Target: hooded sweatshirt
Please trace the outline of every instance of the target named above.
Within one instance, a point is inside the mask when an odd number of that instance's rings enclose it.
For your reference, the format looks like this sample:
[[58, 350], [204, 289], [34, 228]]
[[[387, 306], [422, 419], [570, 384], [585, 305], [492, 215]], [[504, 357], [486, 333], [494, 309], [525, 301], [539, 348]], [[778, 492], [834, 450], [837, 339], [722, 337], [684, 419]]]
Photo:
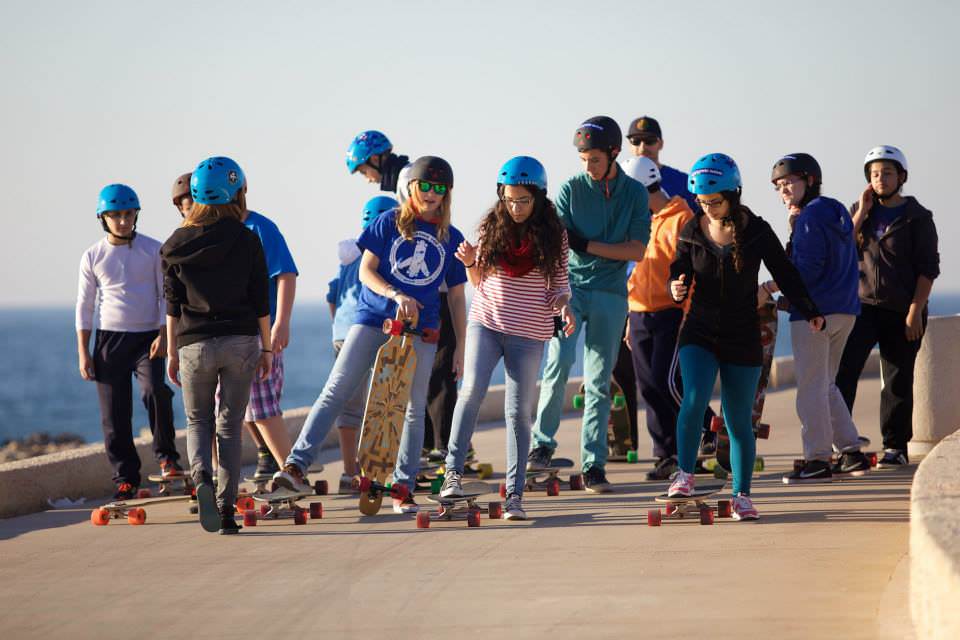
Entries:
[[268, 279], [263, 249], [258, 236], [237, 219], [224, 218], [208, 226], [180, 227], [160, 248], [168, 315], [178, 318], [178, 346], [185, 346], [211, 337], [233, 335], [259, 335], [258, 318], [270, 315]]
[[[791, 238], [791, 260], [797, 268], [811, 297], [823, 314], [847, 314], [858, 315], [860, 311], [858, 292], [859, 273], [856, 244], [853, 235], [853, 223], [846, 209], [839, 201], [821, 196], [810, 201], [796, 218]], [[797, 310], [791, 310], [790, 321], [799, 321], [805, 319]]]
[[363, 286], [359, 279], [360, 260], [362, 253], [355, 238], [341, 241], [338, 245], [338, 256], [340, 263], [339, 272], [337, 278], [331, 282], [329, 302], [335, 305], [336, 311], [332, 327], [332, 336], [334, 341], [344, 341], [350, 328], [355, 323], [356, 309]]
[[669, 292], [669, 284], [670, 266], [676, 255], [679, 235], [684, 226], [693, 217], [693, 213], [682, 196], [674, 196], [657, 212], [652, 216], [650, 235], [643, 259], [637, 263], [628, 281], [628, 300], [629, 310], [635, 312], [654, 312], [670, 309], [683, 309], [686, 305], [674, 302]]

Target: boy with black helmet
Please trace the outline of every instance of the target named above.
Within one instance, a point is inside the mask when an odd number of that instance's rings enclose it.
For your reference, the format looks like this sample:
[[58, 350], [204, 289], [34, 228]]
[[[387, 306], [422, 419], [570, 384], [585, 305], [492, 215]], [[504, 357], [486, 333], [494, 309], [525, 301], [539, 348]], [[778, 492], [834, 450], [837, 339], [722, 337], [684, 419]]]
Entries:
[[658, 156], [664, 145], [661, 127], [658, 121], [652, 117], [645, 115], [633, 120], [628, 129], [626, 136], [631, 145], [634, 156], [648, 158], [654, 162], [660, 171], [662, 186], [667, 193], [684, 198], [692, 210], [696, 211], [696, 197], [688, 189], [688, 175], [684, 172], [661, 163]]
[[[845, 207], [838, 201], [821, 195], [822, 171], [817, 160], [807, 153], [792, 153], [780, 158], [772, 168], [771, 181], [789, 212], [791, 232], [788, 253], [814, 301], [826, 319], [825, 330], [815, 333], [803, 330], [804, 318], [795, 310], [790, 308], [791, 336], [797, 382], [796, 408], [800, 420], [805, 464], [782, 478], [784, 484], [829, 483], [834, 474], [862, 475], [870, 469], [869, 461], [861, 451], [858, 433], [835, 380], [844, 346], [859, 313], [857, 250], [852, 231], [853, 223]], [[778, 290], [775, 282], [768, 281], [757, 291], [761, 304]], [[831, 466], [832, 447], [841, 452], [836, 465]]]
[[864, 160], [864, 173], [868, 184], [851, 210], [860, 253], [859, 295], [862, 308], [844, 350], [836, 382], [851, 412], [854, 403], [858, 380], [870, 351], [879, 342], [884, 383], [881, 393], [880, 418], [885, 452], [877, 467], [897, 468], [908, 464], [907, 447], [912, 435], [913, 387], [914, 366], [927, 320], [927, 303], [934, 279], [939, 275], [938, 237], [932, 214], [912, 196], [902, 196], [901, 190], [908, 177], [908, 166], [904, 155], [897, 147], [882, 145], [869, 150]]
[[586, 490], [606, 493], [611, 490], [605, 475], [607, 452], [607, 425], [610, 411], [609, 388], [610, 375], [616, 361], [627, 313], [627, 265], [630, 260], [642, 260], [650, 228], [647, 192], [643, 185], [623, 173], [615, 162], [622, 142], [620, 127], [610, 117], [598, 116], [584, 121], [575, 131], [574, 142], [585, 170], [562, 184], [555, 200], [558, 213], [567, 230], [570, 249], [569, 262], [572, 308], [576, 322], [576, 331], [570, 336], [560, 336], [550, 339], [547, 362], [543, 374], [534, 439], [528, 467], [534, 468], [548, 465], [557, 445], [554, 437], [558, 429], [568, 374], [574, 360], [577, 341], [581, 328], [585, 327], [584, 383], [586, 400], [581, 438], [581, 459]]

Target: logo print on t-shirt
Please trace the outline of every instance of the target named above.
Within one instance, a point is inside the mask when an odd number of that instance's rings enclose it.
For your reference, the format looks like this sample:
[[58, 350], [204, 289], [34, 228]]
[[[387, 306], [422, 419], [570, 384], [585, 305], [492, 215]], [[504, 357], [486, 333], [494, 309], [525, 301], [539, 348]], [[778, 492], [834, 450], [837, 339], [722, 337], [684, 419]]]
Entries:
[[402, 236], [395, 238], [390, 251], [391, 272], [402, 283], [415, 286], [425, 286], [431, 284], [440, 276], [445, 260], [445, 248], [434, 236], [419, 230], [414, 233], [413, 242], [406, 241]]

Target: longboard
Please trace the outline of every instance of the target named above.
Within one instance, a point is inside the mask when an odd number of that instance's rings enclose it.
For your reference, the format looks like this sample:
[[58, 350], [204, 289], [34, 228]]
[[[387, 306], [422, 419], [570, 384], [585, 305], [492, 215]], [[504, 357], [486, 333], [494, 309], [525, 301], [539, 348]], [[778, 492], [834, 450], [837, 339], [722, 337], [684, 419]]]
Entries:
[[322, 506], [320, 502], [311, 502], [308, 509], [299, 506], [297, 502], [315, 495], [314, 493], [293, 491], [281, 488], [272, 492], [252, 496], [255, 503], [260, 503], [259, 510], [253, 509], [245, 510], [243, 516], [244, 526], [255, 526], [258, 519], [266, 519], [293, 518], [295, 524], [300, 525], [306, 523], [308, 510], [311, 519], [322, 519]]
[[105, 526], [113, 519], [119, 519], [126, 518], [129, 524], [137, 526], [146, 523], [146, 512], [145, 507], [161, 503], [187, 500], [191, 498], [190, 493], [183, 495], [171, 495], [153, 498], [146, 498], [112, 502], [92, 510], [91, 515], [91, 523], [96, 526]]
[[183, 475], [171, 477], [165, 477], [160, 474], [151, 474], [147, 476], [148, 482], [155, 483], [160, 486], [158, 490], [159, 495], [164, 496], [171, 494], [171, 489], [178, 484], [182, 485], [182, 490], [184, 494], [190, 494], [193, 488], [193, 483], [191, 477], [185, 473]]
[[[548, 496], [559, 496], [561, 481], [560, 472], [571, 469], [576, 465], [572, 459], [564, 458], [553, 458], [548, 466], [542, 467], [528, 468], [525, 473], [526, 490], [545, 490]], [[582, 474], [572, 472], [565, 481], [569, 485], [571, 490], [582, 490], [584, 487]], [[501, 482], [500, 489], [500, 497], [505, 497], [506, 485]]]
[[360, 512], [365, 515], [374, 515], [379, 512], [384, 492], [390, 492], [393, 497], [401, 497], [408, 490], [406, 486], [387, 487], [386, 483], [393, 473], [401, 439], [405, 415], [416, 366], [416, 356], [412, 341], [420, 336], [426, 341], [434, 341], [438, 337], [435, 330], [416, 330], [409, 323], [396, 320], [384, 320], [383, 331], [391, 337], [378, 350], [372, 373], [372, 377], [365, 408], [358, 449], [358, 464], [361, 474], [359, 505]]
[[[609, 462], [637, 462], [636, 446], [631, 435], [631, 426], [625, 398], [622, 388], [612, 376], [609, 383], [610, 411], [608, 418], [607, 441]], [[573, 397], [572, 402], [574, 409], [583, 409], [585, 405], [585, 386], [582, 382], [577, 393]]]
[[[689, 515], [698, 515], [702, 525], [712, 525], [714, 521], [714, 510], [705, 500], [723, 490], [724, 484], [714, 485], [705, 485], [698, 488], [689, 496], [670, 496], [664, 493], [654, 497], [654, 501], [666, 505], [662, 512], [659, 508], [649, 510], [647, 516], [648, 526], [660, 526], [664, 519], [682, 519]], [[716, 513], [718, 517], [731, 517], [731, 504], [729, 500], [722, 500], [717, 503]]]
[[[474, 484], [464, 485], [464, 495], [444, 497], [434, 493], [425, 497], [428, 501], [438, 504], [440, 508], [432, 515], [440, 519], [453, 520], [456, 514], [464, 514], [468, 527], [479, 527], [482, 508], [477, 504], [477, 498], [488, 492], [489, 488], [484, 484]], [[487, 511], [489, 519], [500, 519], [502, 515], [502, 503], [492, 501], [488, 503]], [[417, 528], [429, 528], [431, 519], [431, 512], [422, 509], [417, 515]]]

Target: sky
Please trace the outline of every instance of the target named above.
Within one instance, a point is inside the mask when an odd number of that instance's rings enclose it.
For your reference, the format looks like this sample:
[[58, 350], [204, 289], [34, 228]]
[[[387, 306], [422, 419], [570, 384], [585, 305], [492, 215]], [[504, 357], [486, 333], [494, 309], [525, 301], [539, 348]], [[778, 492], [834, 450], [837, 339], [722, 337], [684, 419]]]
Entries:
[[960, 292], [960, 255], [948, 245], [960, 232], [948, 195], [960, 140], [953, 125], [960, 100], [960, 4], [949, 2], [660, 2], [424, 2], [67, 2], [0, 2], [0, 181], [3, 195], [0, 306], [73, 305], [80, 255], [103, 235], [95, 214], [98, 191], [108, 182], [131, 184], [142, 200], [139, 231], [163, 241], [180, 222], [169, 196], [173, 180], [210, 155], [228, 155], [240, 163], [249, 179], [248, 206], [277, 221], [299, 266], [298, 301], [322, 300], [337, 268], [336, 242], [358, 234], [361, 209], [377, 188], [345, 170], [344, 153], [353, 135], [368, 128], [384, 131], [402, 155], [442, 155], [454, 168], [453, 223], [472, 239], [481, 215], [494, 202], [497, 168], [513, 155], [535, 155], [547, 168], [552, 191], [581, 168], [571, 139], [578, 124], [591, 115], [610, 115], [625, 129], [632, 118], [650, 114], [661, 122], [665, 144], [660, 160], [685, 171], [704, 153], [721, 151], [735, 157], [744, 178], [744, 201], [787, 239], [786, 214], [769, 182], [770, 168], [782, 154], [801, 151], [813, 154], [824, 168], [824, 193], [850, 204], [865, 186], [861, 163], [868, 148], [881, 144], [898, 145], [907, 155], [911, 175], [904, 191], [933, 211], [939, 231], [942, 273], [933, 292]]

